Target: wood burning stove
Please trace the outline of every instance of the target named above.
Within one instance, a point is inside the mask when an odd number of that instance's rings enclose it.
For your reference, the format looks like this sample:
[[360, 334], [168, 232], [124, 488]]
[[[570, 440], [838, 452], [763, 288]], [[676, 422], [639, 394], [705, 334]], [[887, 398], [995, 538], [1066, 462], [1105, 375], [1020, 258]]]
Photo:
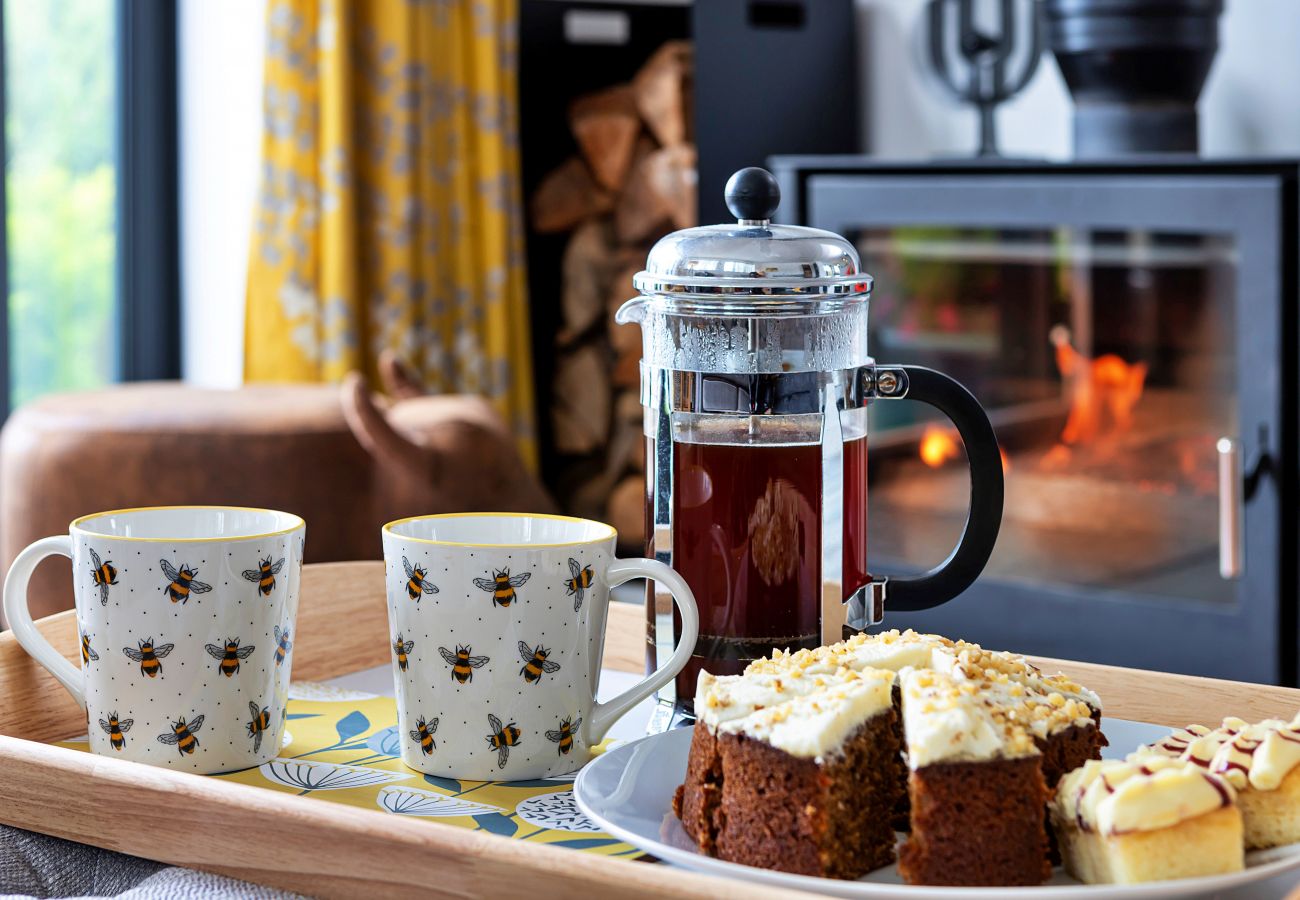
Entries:
[[[1089, 163], [957, 162], [894, 165], [855, 157], [777, 157], [771, 165], [783, 187], [785, 219], [849, 235], [876, 281], [871, 313], [873, 357], [940, 368], [968, 385], [989, 412], [1003, 446], [1007, 503], [1001, 535], [986, 573], [961, 598], [928, 613], [889, 615], [885, 627], [918, 627], [1044, 655], [1288, 685], [1297, 683], [1297, 330], [1300, 164], [1295, 161], [1207, 161], [1184, 157]], [[937, 564], [963, 526], [967, 480], [957, 438], [917, 409], [881, 403], [872, 409], [869, 559], [877, 574], [911, 574]]]

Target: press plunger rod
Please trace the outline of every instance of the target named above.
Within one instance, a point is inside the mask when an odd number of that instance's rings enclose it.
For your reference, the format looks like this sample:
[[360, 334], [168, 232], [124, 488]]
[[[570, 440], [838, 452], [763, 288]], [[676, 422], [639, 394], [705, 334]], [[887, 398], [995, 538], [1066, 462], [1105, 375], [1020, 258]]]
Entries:
[[[780, 201], [780, 188], [774, 176], [766, 170], [758, 167], [747, 167], [739, 170], [732, 175], [724, 188], [724, 198], [728, 208], [741, 226], [766, 228]], [[752, 360], [759, 350], [759, 324], [757, 319], [750, 317], [747, 321], [748, 348]], [[758, 416], [750, 416], [748, 424], [748, 433], [751, 438], [759, 434]]]

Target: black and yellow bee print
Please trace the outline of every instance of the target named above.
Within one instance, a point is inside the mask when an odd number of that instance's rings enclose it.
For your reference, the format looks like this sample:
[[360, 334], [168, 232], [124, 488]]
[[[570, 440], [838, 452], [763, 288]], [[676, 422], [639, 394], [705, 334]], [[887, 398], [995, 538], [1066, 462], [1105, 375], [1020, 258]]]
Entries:
[[492, 578], [476, 578], [472, 581], [476, 587], [483, 591], [492, 593], [492, 605], [507, 608], [517, 599], [516, 589], [525, 584], [531, 576], [532, 572], [524, 572], [512, 577], [508, 568], [500, 570], [494, 570]]
[[412, 651], [414, 647], [414, 641], [410, 640], [404, 640], [403, 634], [399, 632], [393, 641], [392, 646], [398, 666], [401, 671], [407, 671], [409, 662], [408, 656]]
[[439, 722], [438, 716], [427, 722], [421, 715], [417, 720], [415, 729], [410, 730], [409, 734], [420, 746], [422, 754], [426, 756], [431, 755], [436, 746], [433, 736], [436, 732]]
[[525, 642], [521, 640], [518, 644], [518, 651], [525, 664], [519, 671], [527, 683], [535, 684], [539, 683], [544, 673], [555, 673], [561, 668], [559, 664], [549, 659], [550, 651], [544, 648], [539, 644], [533, 649]]
[[170, 643], [155, 645], [153, 638], [138, 641], [138, 648], [123, 647], [123, 652], [127, 657], [139, 664], [141, 674], [153, 678], [162, 673], [162, 665], [160, 660], [170, 654], [174, 646]]
[[82, 632], [80, 646], [83, 662], [83, 666], [88, 665], [92, 661], [99, 661], [99, 654], [91, 647], [91, 638], [89, 634]]
[[584, 598], [585, 591], [591, 587], [594, 579], [593, 569], [590, 565], [583, 566], [575, 559], [569, 558], [567, 563], [572, 577], [564, 581], [568, 594], [574, 597], [574, 612], [580, 611]]
[[200, 729], [204, 721], [204, 716], [200, 715], [191, 720], [181, 717], [172, 724], [171, 730], [157, 736], [159, 742], [166, 745], [175, 745], [182, 756], [187, 754], [192, 755], [199, 746], [199, 742], [195, 735]]
[[292, 647], [292, 643], [290, 639], [290, 631], [287, 627], [283, 629], [277, 625], [273, 627], [276, 644], [276, 649], [274, 655], [275, 663], [277, 667], [281, 666]]
[[255, 702], [249, 701], [249, 710], [251, 719], [247, 724], [248, 734], [253, 740], [253, 752], [258, 753], [264, 734], [270, 729], [270, 715], [268, 707], [262, 707], [259, 712], [258, 706]]
[[107, 605], [110, 586], [117, 585], [117, 571], [110, 561], [104, 563], [94, 549], [88, 548], [92, 564], [92, 581], [98, 587], [101, 605]]
[[503, 726], [500, 719], [492, 714], [487, 714], [491, 732], [486, 738], [490, 747], [498, 753], [498, 769], [504, 769], [508, 761], [509, 749], [521, 743], [521, 732], [513, 721]]
[[407, 580], [405, 586], [406, 591], [411, 600], [418, 601], [423, 594], [431, 594], [438, 593], [439, 588], [427, 579], [427, 569], [417, 566], [413, 566], [408, 559], [404, 556], [402, 560]]
[[286, 559], [282, 558], [272, 565], [272, 558], [269, 556], [259, 561], [258, 568], [245, 570], [242, 573], [242, 577], [257, 584], [257, 592], [263, 596], [270, 596], [276, 585], [276, 578]]
[[125, 733], [130, 731], [133, 724], [133, 719], [120, 719], [115, 711], [107, 719], [99, 718], [99, 723], [103, 731], [109, 735], [111, 745], [115, 751], [121, 751], [124, 747], [126, 742]]
[[187, 603], [191, 595], [206, 593], [212, 590], [210, 585], [196, 580], [198, 571], [183, 563], [178, 570], [165, 559], [160, 559], [160, 566], [168, 582], [163, 588], [173, 603], [179, 602], [183, 604]]
[[582, 718], [565, 717], [559, 724], [559, 728], [555, 730], [547, 730], [545, 734], [547, 739], [558, 744], [557, 755], [568, 755], [572, 749], [575, 735], [582, 722]]
[[463, 685], [472, 681], [473, 670], [481, 667], [490, 661], [488, 656], [473, 656], [471, 646], [458, 644], [454, 653], [444, 647], [439, 647], [439, 653], [448, 665], [452, 666], [451, 673], [452, 679]]
[[219, 671], [227, 677], [232, 677], [240, 671], [240, 661], [248, 658], [254, 651], [255, 645], [240, 646], [241, 642], [239, 638], [230, 638], [225, 641], [224, 645], [210, 644], [205, 645], [206, 652], [215, 659], [219, 660]]

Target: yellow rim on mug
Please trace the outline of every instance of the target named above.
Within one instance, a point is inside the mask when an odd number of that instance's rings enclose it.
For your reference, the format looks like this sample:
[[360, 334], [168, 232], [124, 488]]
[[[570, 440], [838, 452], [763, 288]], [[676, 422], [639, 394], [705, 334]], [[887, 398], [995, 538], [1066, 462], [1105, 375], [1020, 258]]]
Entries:
[[[74, 519], [69, 525], [69, 532], [77, 530], [95, 537], [108, 540], [162, 542], [167, 543], [185, 543], [256, 540], [286, 535], [305, 527], [305, 520], [297, 514], [266, 508], [204, 504], [190, 505], [181, 504], [117, 509], [87, 514]], [[215, 510], [237, 512], [269, 513], [293, 518], [296, 522], [288, 527], [274, 531], [256, 534], [225, 537], [216, 536], [191, 538], [145, 537], [101, 534], [78, 528], [82, 523], [103, 517], [133, 513], [160, 511], [166, 510]]]
[[[400, 539], [419, 543], [450, 547], [484, 547], [514, 549], [547, 549], [578, 546], [601, 542], [613, 538], [617, 539], [618, 532], [613, 526], [592, 519], [554, 514], [503, 512], [465, 512], [421, 515], [411, 516], [388, 522], [383, 526], [382, 531]], [[539, 519], [562, 521], [596, 526], [607, 530], [604, 534], [583, 540], [557, 543], [546, 543], [516, 542], [512, 543], [458, 542], [415, 537], [399, 534], [392, 529], [396, 526], [414, 521], [460, 518], [482, 518], [487, 517]]]

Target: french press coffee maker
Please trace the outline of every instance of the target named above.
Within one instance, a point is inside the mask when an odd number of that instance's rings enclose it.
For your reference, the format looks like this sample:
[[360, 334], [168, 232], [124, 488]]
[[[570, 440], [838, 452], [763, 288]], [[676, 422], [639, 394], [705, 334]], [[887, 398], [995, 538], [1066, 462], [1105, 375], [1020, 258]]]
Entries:
[[[617, 321], [642, 327], [641, 396], [647, 445], [647, 555], [675, 568], [689, 584], [699, 605], [700, 633], [691, 662], [662, 693], [651, 728], [658, 731], [691, 717], [698, 673], [733, 674], [777, 649], [815, 647], [881, 622], [886, 610], [923, 610], [947, 602], [969, 586], [987, 563], [1000, 527], [1004, 477], [996, 436], [981, 406], [963, 386], [940, 372], [909, 365], [877, 365], [868, 352], [868, 303], [872, 282], [851, 242], [829, 231], [770, 223], [779, 202], [779, 186], [767, 170], [747, 167], [727, 182], [725, 200], [738, 222], [685, 229], [666, 236], [653, 247], [634, 284], [640, 295], [619, 309]], [[929, 403], [951, 419], [964, 443], [971, 473], [970, 510], [960, 542], [945, 562], [919, 578], [872, 578], [867, 567], [867, 411], [871, 403], [904, 399]], [[673, 604], [647, 587], [648, 665], [653, 669], [680, 633], [680, 623], [669, 619]]]

